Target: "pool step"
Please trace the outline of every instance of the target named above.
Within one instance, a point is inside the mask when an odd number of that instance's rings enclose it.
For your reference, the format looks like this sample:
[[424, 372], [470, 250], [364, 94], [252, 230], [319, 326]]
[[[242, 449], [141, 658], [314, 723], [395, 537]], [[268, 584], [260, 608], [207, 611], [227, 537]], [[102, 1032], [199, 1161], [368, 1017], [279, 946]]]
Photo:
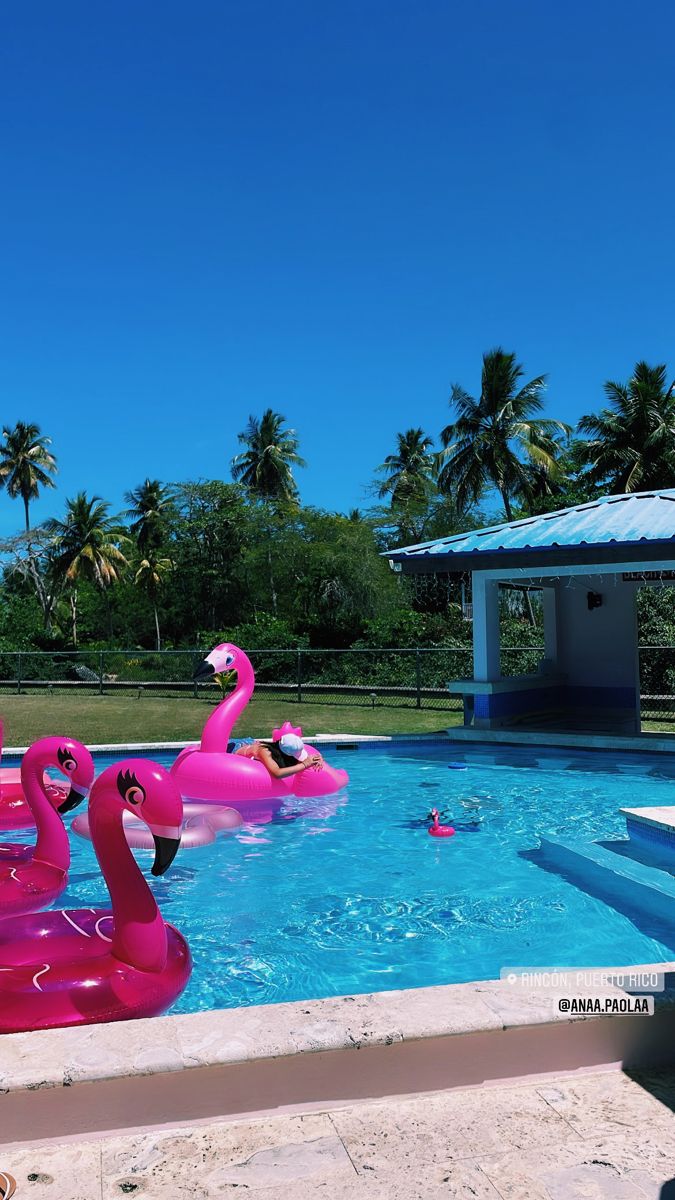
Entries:
[[624, 807], [620, 811], [626, 820], [627, 833], [632, 841], [647, 849], [660, 858], [665, 869], [675, 872], [675, 806], [651, 806], [635, 808]]
[[[556, 839], [541, 837], [541, 850], [538, 859], [542, 866], [562, 870], [572, 877], [572, 881], [583, 889], [621, 909], [636, 908], [660, 919], [675, 923], [675, 879], [665, 871], [627, 857], [619, 851], [610, 850], [611, 843], [581, 842], [569, 839]], [[626, 841], [617, 839], [617, 847], [626, 847]]]

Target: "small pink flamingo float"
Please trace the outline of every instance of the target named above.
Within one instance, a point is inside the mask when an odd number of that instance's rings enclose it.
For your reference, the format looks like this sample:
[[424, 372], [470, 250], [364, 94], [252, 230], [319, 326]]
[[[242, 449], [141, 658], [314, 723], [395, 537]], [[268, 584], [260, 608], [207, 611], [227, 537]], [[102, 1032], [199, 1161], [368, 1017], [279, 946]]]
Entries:
[[112, 909], [53, 910], [0, 923], [0, 1034], [122, 1020], [159, 1015], [183, 992], [192, 970], [190, 950], [183, 936], [164, 920], [127, 843], [123, 823], [123, 813], [130, 810], [146, 823], [154, 839], [155, 853], [152, 875], [164, 875], [178, 850], [182, 816], [181, 796], [167, 771], [148, 759], [127, 759], [106, 769], [96, 780], [91, 791], [89, 811], [93, 845], [111, 897]]
[[439, 814], [437, 809], [433, 808], [430, 814], [433, 820], [433, 824], [428, 829], [429, 835], [439, 838], [446, 838], [454, 836], [456, 831], [454, 827], [449, 825], [440, 824]]
[[[181, 830], [181, 850], [212, 844], [220, 833], [232, 833], [244, 824], [241, 814], [232, 808], [213, 804], [185, 801], [183, 805], [183, 818]], [[153, 836], [146, 824], [126, 809], [123, 815], [124, 830], [128, 844], [133, 849], [153, 850], [154, 846]], [[91, 833], [88, 813], [77, 814], [71, 824], [71, 830], [80, 837], [91, 840]]]
[[21, 766], [21, 779], [23, 792], [30, 806], [37, 828], [37, 840], [35, 846], [0, 843], [0, 919], [35, 912], [49, 905], [61, 894], [67, 883], [70, 855], [69, 838], [59, 811], [55, 807], [45, 785], [45, 768], [50, 767], [58, 768], [70, 781], [70, 786], [60, 805], [60, 812], [68, 811], [86, 797], [94, 779], [94, 764], [89, 751], [80, 743], [69, 738], [49, 737], [35, 742], [25, 754]]
[[[237, 686], [217, 707], [204, 726], [200, 744], [187, 746], [178, 756], [171, 769], [171, 773], [184, 798], [231, 806], [241, 813], [246, 821], [269, 821], [289, 795], [308, 797], [325, 796], [336, 792], [348, 782], [347, 772], [322, 761], [319, 769], [306, 770], [282, 779], [273, 779], [262, 762], [226, 751], [234, 726], [253, 694], [255, 678], [251, 662], [241, 648], [229, 643], [224, 643], [217, 646], [203, 661], [194, 677], [199, 683], [234, 670], [237, 674]], [[290, 733], [300, 737], [302, 731], [286, 722], [273, 736]], [[310, 746], [305, 746], [309, 756], [317, 752]]]
[[[31, 809], [25, 797], [21, 781], [21, 772], [19, 768], [0, 768], [0, 832], [34, 827], [35, 823]], [[44, 780], [47, 792], [56, 808], [68, 795], [68, 786], [52, 779], [46, 773]], [[4, 729], [0, 718], [0, 758], [2, 753]]]

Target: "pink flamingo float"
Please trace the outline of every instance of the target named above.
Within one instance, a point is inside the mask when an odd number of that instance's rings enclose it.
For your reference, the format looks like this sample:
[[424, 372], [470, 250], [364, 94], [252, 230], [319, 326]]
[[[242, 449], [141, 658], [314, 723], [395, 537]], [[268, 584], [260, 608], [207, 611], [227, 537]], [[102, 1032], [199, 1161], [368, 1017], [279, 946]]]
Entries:
[[22, 788], [31, 809], [37, 828], [37, 840], [35, 846], [0, 843], [0, 918], [35, 912], [49, 905], [61, 894], [67, 883], [70, 855], [69, 839], [60, 814], [55, 807], [45, 785], [45, 768], [52, 767], [60, 769], [71, 783], [60, 805], [60, 812], [69, 810], [86, 797], [94, 779], [94, 764], [89, 751], [80, 743], [67, 738], [47, 737], [33, 744], [24, 756], [21, 767]]
[[[35, 823], [32, 812], [23, 791], [20, 768], [0, 768], [0, 832], [33, 827]], [[67, 785], [54, 781], [46, 774], [44, 780], [47, 792], [56, 808], [65, 799], [68, 793]], [[0, 758], [2, 754], [4, 730], [2, 721], [0, 718]]]
[[434, 823], [428, 828], [428, 832], [431, 836], [443, 838], [451, 837], [455, 835], [455, 827], [448, 825], [440, 824], [439, 814], [437, 809], [433, 808], [430, 814]]
[[147, 825], [153, 837], [156, 852], [151, 874], [161, 876], [172, 862], [178, 848], [182, 817], [181, 796], [167, 771], [147, 759], [127, 759], [104, 770], [92, 787], [89, 808], [93, 843], [112, 901], [112, 909], [54, 910], [0, 923], [0, 1033], [106, 1022], [158, 1015], [173, 1003], [188, 982], [192, 966], [189, 948], [182, 935], [163, 920], [152, 894], [129, 849], [123, 827], [124, 811], [136, 813]]
[[[236, 809], [248, 820], [260, 821], [269, 820], [289, 796], [312, 797], [331, 795], [347, 784], [348, 773], [323, 762], [319, 770], [312, 769], [281, 779], [273, 779], [262, 762], [227, 752], [227, 746], [234, 726], [253, 694], [255, 678], [251, 662], [241, 649], [228, 642], [217, 646], [204, 660], [195, 674], [195, 680], [202, 682], [230, 671], [237, 672], [237, 687], [217, 707], [205, 723], [200, 744], [187, 746], [179, 755], [170, 771], [184, 797], [210, 803], [226, 804]], [[273, 734], [275, 741], [285, 733], [294, 733], [301, 737], [302, 730], [287, 723]], [[317, 752], [309, 745], [305, 747], [310, 755]]]
[[[183, 805], [183, 819], [181, 831], [181, 850], [198, 847], [213, 843], [220, 833], [231, 833], [243, 826], [243, 818], [235, 809], [214, 804], [185, 801]], [[129, 846], [134, 849], [152, 850], [154, 846], [152, 834], [146, 824], [126, 809], [123, 815], [124, 830]], [[82, 813], [75, 817], [71, 824], [71, 830], [80, 837], [91, 840], [90, 822], [88, 813]]]

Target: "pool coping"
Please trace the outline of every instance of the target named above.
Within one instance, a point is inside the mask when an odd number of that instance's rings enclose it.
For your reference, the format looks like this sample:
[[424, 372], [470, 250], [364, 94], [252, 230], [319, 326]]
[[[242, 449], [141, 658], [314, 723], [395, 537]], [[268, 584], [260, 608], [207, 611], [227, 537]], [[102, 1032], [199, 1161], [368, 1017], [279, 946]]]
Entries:
[[[368, 734], [322, 733], [302, 735], [305, 742], [329, 747], [398, 744], [456, 744], [458, 751], [464, 752], [473, 747], [489, 749], [501, 746], [516, 748], [569, 749], [589, 752], [619, 750], [629, 755], [637, 754], [662, 755], [675, 754], [675, 734], [644, 733], [633, 735], [617, 735], [548, 730], [480, 729], [458, 725], [430, 732], [390, 734]], [[200, 740], [188, 741], [139, 742], [87, 744], [91, 753], [117, 753], [124, 751], [147, 754], [154, 752], [180, 751], [187, 745], [198, 745]], [[27, 752], [28, 746], [12, 747], [3, 747], [2, 754], [7, 757], [21, 756]]]
[[[675, 961], [615, 968], [567, 968], [583, 977], [578, 986], [529, 987], [505, 978], [276, 1004], [5, 1035], [0, 1038], [0, 1124], [6, 1144], [197, 1119], [224, 1119], [283, 1110], [310, 1111], [331, 1099], [346, 1101], [485, 1083], [509, 1078], [619, 1064], [652, 1065], [663, 1060], [665, 1046], [675, 1044]], [[558, 1008], [559, 998], [605, 996], [625, 1001], [628, 993], [612, 983], [594, 987], [585, 982], [593, 969], [612, 977], [633, 972], [665, 973], [668, 988], [656, 1001], [656, 1015], [645, 1021], [640, 1015], [562, 1013]]]
[[675, 734], [648, 731], [634, 734], [614, 734], [589, 731], [567, 731], [551, 729], [518, 729], [514, 728], [484, 729], [459, 725], [448, 730], [449, 739], [465, 746], [474, 744], [561, 748], [592, 750], [620, 750], [627, 753], [675, 754]]
[[[405, 743], [410, 742], [433, 743], [444, 743], [452, 740], [451, 733], [442, 730], [436, 732], [413, 734], [373, 735], [369, 734], [323, 734], [303, 735], [303, 741], [331, 745], [374, 743]], [[192, 741], [175, 741], [157, 742], [88, 744], [88, 748], [92, 753], [101, 752], [117, 752], [121, 750], [136, 751], [179, 751], [187, 745], [199, 745], [199, 739]], [[21, 747], [3, 747], [2, 752], [4, 756], [24, 755], [29, 747]]]

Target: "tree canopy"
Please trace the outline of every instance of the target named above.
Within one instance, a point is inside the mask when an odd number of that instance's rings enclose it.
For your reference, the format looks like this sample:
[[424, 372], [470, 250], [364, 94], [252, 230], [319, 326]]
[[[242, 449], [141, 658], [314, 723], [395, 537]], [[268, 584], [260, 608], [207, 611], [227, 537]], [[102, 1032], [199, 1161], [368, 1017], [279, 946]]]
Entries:
[[[6, 431], [0, 453], [0, 475], [10, 496], [23, 498], [26, 530], [3, 541], [1, 646], [56, 648], [83, 645], [191, 647], [238, 630], [248, 643], [325, 648], [407, 639], [407, 644], [467, 645], [471, 628], [461, 615], [459, 578], [429, 578], [424, 589], [389, 570], [385, 552], [394, 546], [445, 536], [501, 520], [500, 505], [509, 519], [585, 502], [601, 491], [626, 491], [675, 486], [675, 389], [664, 366], [638, 362], [627, 384], [606, 381], [604, 407], [583, 417], [576, 431], [543, 411], [545, 375], [528, 379], [515, 354], [498, 347], [483, 355], [480, 392], [474, 399], [459, 383], [452, 387], [453, 420], [435, 438], [417, 425], [391, 435], [392, 451], [376, 466], [369, 490], [378, 502], [337, 514], [302, 504], [296, 474], [304, 464], [297, 435], [281, 414], [269, 408], [238, 435], [243, 448], [232, 462], [232, 480], [164, 482], [153, 473], [158, 464], [148, 462], [148, 475], [125, 493], [127, 509], [117, 517], [106, 499], [81, 492], [66, 501], [62, 515], [30, 529], [29, 505], [43, 487], [53, 487], [57, 461], [38, 425], [22, 423]], [[520, 638], [534, 636], [512, 604], [507, 615]]]

